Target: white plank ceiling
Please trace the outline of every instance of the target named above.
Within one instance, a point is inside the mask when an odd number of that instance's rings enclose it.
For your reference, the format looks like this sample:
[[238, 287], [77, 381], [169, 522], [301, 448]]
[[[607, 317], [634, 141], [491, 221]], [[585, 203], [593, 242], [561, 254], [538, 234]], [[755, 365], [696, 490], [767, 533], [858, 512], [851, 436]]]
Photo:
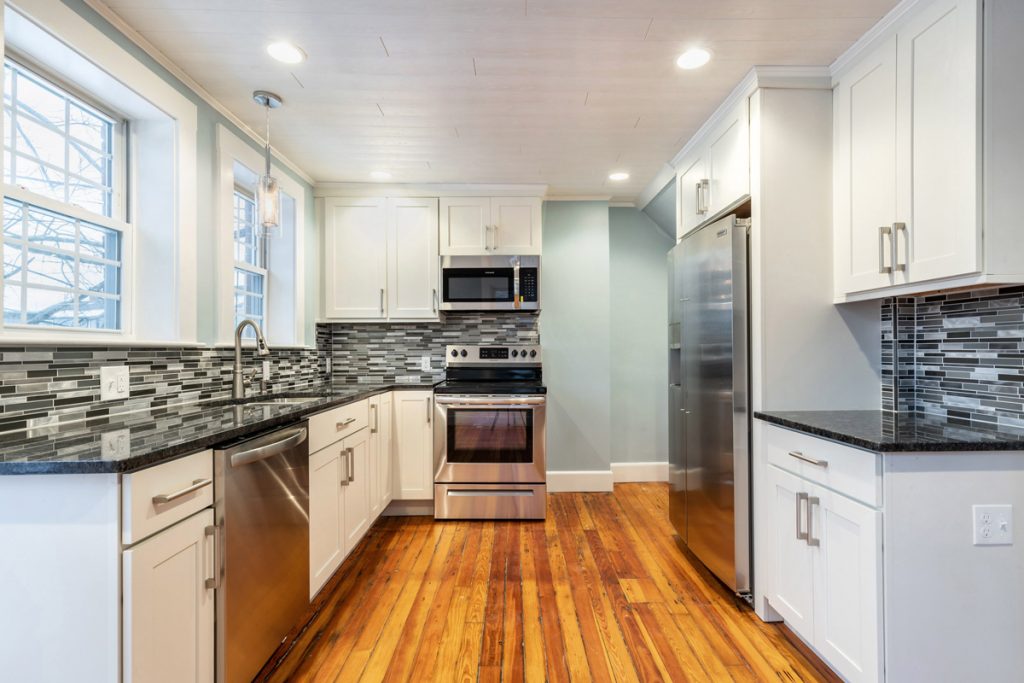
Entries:
[[[631, 200], [688, 139], [753, 65], [828, 65], [895, 4], [897, 0], [216, 0], [106, 0], [109, 7], [252, 128], [262, 130], [263, 111], [250, 100], [253, 89], [270, 89], [283, 96], [286, 106], [272, 114], [273, 144], [317, 181], [367, 181], [372, 170], [390, 171], [394, 182], [547, 183], [550, 195], [606, 195]], [[279, 64], [266, 55], [265, 45], [276, 40], [290, 40], [308, 52], [308, 61], [295, 67]], [[712, 50], [712, 62], [696, 72], [677, 69], [674, 58], [692, 44]], [[617, 184], [607, 179], [609, 171], [629, 171], [631, 180]]]

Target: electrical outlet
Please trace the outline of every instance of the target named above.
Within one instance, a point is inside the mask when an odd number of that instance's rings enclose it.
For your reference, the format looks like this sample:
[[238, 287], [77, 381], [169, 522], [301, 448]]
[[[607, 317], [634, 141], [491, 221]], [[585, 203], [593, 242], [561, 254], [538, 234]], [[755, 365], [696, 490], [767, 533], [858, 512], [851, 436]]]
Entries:
[[331, 356], [326, 359], [326, 374], [331, 376], [333, 365]]
[[127, 457], [130, 453], [130, 429], [122, 429], [113, 431], [107, 432], [101, 434], [101, 453], [103, 458], [120, 458]]
[[129, 368], [126, 366], [109, 366], [100, 368], [101, 396], [102, 401], [124, 399], [129, 398], [129, 388], [130, 384], [129, 375]]
[[420, 370], [423, 372], [431, 372], [431, 367], [430, 356], [421, 356], [420, 363]]
[[973, 515], [973, 542], [975, 546], [986, 545], [1013, 545], [1013, 518], [1012, 505], [1005, 504], [1003, 505], [972, 505]]
[[262, 363], [262, 376], [264, 380], [270, 380], [271, 376], [271, 364], [269, 360], [263, 360]]

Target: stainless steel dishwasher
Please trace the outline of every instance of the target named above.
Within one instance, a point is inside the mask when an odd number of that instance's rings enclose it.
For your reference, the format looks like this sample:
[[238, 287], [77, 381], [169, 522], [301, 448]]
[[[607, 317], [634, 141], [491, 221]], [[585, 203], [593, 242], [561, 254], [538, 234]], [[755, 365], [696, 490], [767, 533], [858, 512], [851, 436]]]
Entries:
[[309, 605], [309, 520], [308, 509], [309, 469], [307, 423], [230, 444], [214, 452], [215, 512], [221, 561], [217, 576], [216, 610], [217, 682], [226, 683], [250, 682], [288, 633], [297, 623]]

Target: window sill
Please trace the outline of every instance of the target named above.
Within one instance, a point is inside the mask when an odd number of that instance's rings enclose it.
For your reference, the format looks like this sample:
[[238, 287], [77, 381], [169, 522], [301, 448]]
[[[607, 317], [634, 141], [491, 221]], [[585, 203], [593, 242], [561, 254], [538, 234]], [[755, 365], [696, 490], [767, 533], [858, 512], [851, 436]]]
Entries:
[[65, 336], [43, 335], [28, 335], [6, 334], [0, 333], [0, 347], [11, 346], [55, 346], [59, 347], [72, 346], [113, 347], [173, 347], [196, 348], [208, 346], [198, 342], [144, 340], [134, 340], [119, 336], [76, 335], [72, 333]]

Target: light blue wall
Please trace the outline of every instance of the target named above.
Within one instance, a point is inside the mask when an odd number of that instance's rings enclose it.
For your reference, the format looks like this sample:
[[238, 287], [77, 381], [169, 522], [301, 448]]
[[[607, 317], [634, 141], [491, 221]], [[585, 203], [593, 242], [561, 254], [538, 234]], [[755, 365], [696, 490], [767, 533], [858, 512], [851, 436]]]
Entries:
[[[222, 124], [255, 149], [261, 151], [261, 147], [120, 32], [81, 0], [62, 0], [64, 4], [81, 16], [194, 103], [197, 108], [197, 171], [198, 237], [199, 241], [197, 270], [198, 276], [197, 289], [199, 296], [197, 304], [199, 341], [211, 342], [215, 341], [215, 300], [208, 294], [215, 289], [214, 245], [214, 231], [219, 228], [216, 223], [215, 179], [217, 160], [216, 128], [218, 124]], [[305, 220], [305, 273], [298, 275], [304, 279], [306, 290], [306, 344], [311, 345], [315, 343], [314, 323], [318, 307], [318, 254], [312, 188], [303, 180], [286, 168], [285, 172], [304, 188]]]
[[611, 462], [667, 462], [667, 266], [666, 255], [674, 243], [646, 214], [634, 208], [612, 207], [609, 214], [610, 256], [610, 308]]
[[610, 306], [609, 214], [607, 201], [545, 202], [543, 219], [542, 310], [539, 323], [544, 362], [545, 383], [548, 388], [547, 431], [548, 469], [552, 471], [608, 471], [611, 463]]

